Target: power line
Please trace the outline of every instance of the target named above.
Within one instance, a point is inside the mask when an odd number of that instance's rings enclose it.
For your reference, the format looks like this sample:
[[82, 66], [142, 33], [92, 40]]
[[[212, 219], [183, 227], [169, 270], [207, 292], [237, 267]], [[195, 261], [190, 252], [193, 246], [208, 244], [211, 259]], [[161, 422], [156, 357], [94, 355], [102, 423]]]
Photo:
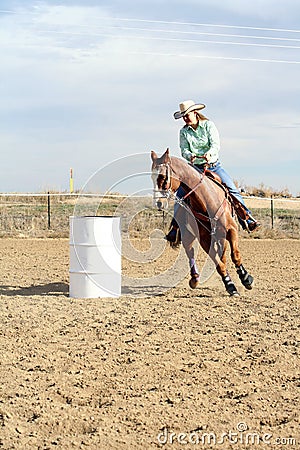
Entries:
[[[181, 53], [164, 53], [160, 52], [132, 51], [127, 51], [126, 53], [130, 54], [150, 56], [173, 57], [199, 58], [204, 59], [227, 60], [238, 61], [261, 62], [273, 63], [292, 64], [300, 64], [300, 61], [294, 60], [281, 60], [277, 59], [257, 58], [236, 57], [211, 55], [205, 55]], [[26, 48], [54, 50], [60, 50], [62, 47], [54, 46], [48, 47], [37, 45], [26, 44], [22, 43], [22, 47]], [[89, 56], [97, 56], [100, 52], [91, 51]], [[80, 57], [78, 54], [75, 56]]]
[[[174, 21], [154, 20], [144, 19], [131, 18], [117, 17], [97, 17], [93, 16], [94, 19], [101, 20], [115, 20], [120, 21], [139, 22], [146, 23], [165, 24], [169, 25], [171, 24], [175, 25], [213, 27], [223, 28], [255, 30], [266, 31], [282, 32], [295, 33], [300, 33], [300, 30], [290, 29], [277, 28], [259, 27], [248, 26], [236, 25], [220, 24], [206, 23], [188, 22]], [[40, 13], [38, 12], [27, 11], [21, 12], [22, 11], [5, 10], [0, 10], [0, 13], [22, 15], [37, 15]]]
[[283, 60], [255, 58], [230, 57], [220, 56], [199, 55], [191, 54], [182, 54], [168, 53], [152, 52], [148, 52], [130, 51], [129, 54], [140, 54], [152, 56], [175, 57], [199, 58], [204, 59], [230, 60], [242, 61], [259, 62], [281, 63], [290, 64], [300, 64], [300, 61], [292, 60]]
[[111, 20], [130, 21], [135, 22], [154, 23], [180, 25], [198, 26], [209, 27], [229, 28], [236, 29], [246, 29], [253, 30], [268, 31], [283, 32], [300, 33], [300, 30], [287, 29], [273, 28], [260, 27], [244, 26], [236, 25], [214, 24], [205, 23], [187, 22], [169, 21], [153, 20], [141, 19], [119, 18], [98, 18], [101, 20]]
[[[160, 52], [132, 51], [128, 51], [125, 53], [136, 55], [154, 56], [169, 57], [179, 57], [204, 59], [227, 60], [238, 61], [261, 62], [273, 63], [292, 64], [300, 64], [300, 61], [294, 60], [282, 60], [276, 59], [256, 58], [236, 57], [211, 55], [205, 55], [181, 53], [164, 53]], [[22, 43], [22, 47], [26, 48], [54, 50], [60, 50], [61, 47], [54, 46], [48, 47], [37, 45], [26, 44]], [[89, 56], [97, 56], [100, 52], [91, 51]], [[80, 57], [78, 54], [75, 56]]]
[[[131, 35], [123, 35], [103, 33], [99, 32], [95, 33], [88, 33], [54, 30], [34, 30], [39, 33], [48, 33], [78, 36], [102, 36], [110, 38], [114, 38], [144, 40], [149, 40], [194, 43], [201, 43], [219, 45], [229, 45], [248, 46], [264, 48], [299, 49], [300, 46], [292, 45], [285, 45], [245, 42], [219, 41], [199, 39], [177, 38], [172, 38], [155, 36]], [[299, 42], [300, 39], [291, 38], [287, 38], [261, 36], [241, 35], [222, 33], [201, 32], [195, 31], [171, 30], [157, 29], [134, 27], [126, 27], [115, 25], [101, 25], [96, 28], [107, 28], [133, 31], [134, 30], [153, 33], [170, 33], [202, 35], [216, 37], [228, 37], [254, 39], [258, 39], [282, 41], [290, 41]], [[210, 24], [204, 24], [192, 22], [182, 22], [140, 19], [120, 18], [97, 18], [103, 20], [113, 20], [149, 23], [164, 24], [188, 25], [218, 27], [237, 29], [245, 29], [284, 32], [292, 32], [299, 33], [300, 30], [293, 30], [273, 28], [249, 27], [232, 25]], [[210, 59], [222, 59], [248, 61], [272, 62], [281, 63], [298, 64], [300, 61], [293, 61], [274, 59], [251, 58], [225, 57], [181, 54], [177, 56], [194, 57], [204, 57]], [[135, 52], [141, 54], [148, 54], [166, 56], [175, 56], [173, 53]], [[25, 14], [27, 13], [5, 10], [0, 10], [0, 13]], [[28, 14], [38, 15], [38, 12], [29, 12]], [[79, 24], [80, 28], [88, 26]]]
[[[130, 30], [145, 31], [152, 32], [171, 33], [186, 34], [211, 36], [220, 37], [224, 36], [225, 37], [245, 38], [256, 39], [268, 40], [285, 41], [289, 41], [300, 42], [300, 39], [294, 38], [269, 37], [265, 36], [249, 35], [240, 35], [236, 34], [218, 33], [202, 32], [192, 31], [170, 30], [159, 29], [147, 28], [132, 27], [110, 26], [97, 26], [97, 28], [108, 28], [115, 29]], [[79, 27], [88, 27], [86, 26], [82, 25]]]
[[[226, 37], [254, 39], [268, 40], [300, 42], [300, 39], [283, 37], [248, 35], [242, 35], [223, 33], [200, 32], [194, 31], [171, 30], [144, 28], [137, 27], [107, 26], [103, 25], [96, 28], [103, 28], [127, 30], [133, 31], [134, 30], [146, 32], [165, 33], [174, 33], [183, 34], [202, 35], [216, 37]], [[164, 38], [137, 36], [133, 36], [134, 38], [158, 40], [158, 39], [171, 41], [186, 42], [212, 43], [216, 44], [235, 45], [254, 46], [263, 47], [278, 48], [299, 49], [298, 46], [263, 44], [231, 42], [225, 41], [211, 41], [192, 39]], [[194, 24], [194, 25], [223, 27], [255, 29], [266, 30], [266, 28], [233, 26], [229, 25], [219, 25], [178, 22], [166, 21], [153, 21], [142, 19], [112, 18], [113, 20], [134, 21], [153, 23], [184, 24]], [[72, 35], [93, 36], [124, 37], [116, 35], [112, 35], [101, 33], [85, 33], [54, 30], [36, 30], [41, 33], [47, 33]], [[300, 30], [267, 29], [274, 31], [289, 31], [300, 32]], [[18, 14], [17, 12], [0, 10], [0, 12], [6, 12]], [[89, 26], [82, 25], [78, 25], [82, 28]]]
[[[97, 29], [110, 29], [127, 30], [134, 31], [132, 30], [160, 33], [164, 33], [196, 35], [202, 35], [216, 37], [229, 37], [240, 38], [245, 39], [245, 38], [266, 40], [285, 41], [296, 42], [300, 42], [300, 39], [294, 38], [269, 37], [265, 36], [249, 35], [245, 35], [222, 33], [200, 32], [195, 31], [191, 31], [171, 30], [150, 28], [130, 27], [126, 27], [114, 25], [110, 26], [111, 25], [102, 25], [94, 27]], [[91, 29], [91, 27], [84, 25], [79, 25], [80, 28], [87, 28]], [[92, 32], [85, 35], [97, 35]], [[69, 33], [71, 34], [73, 32], [65, 32], [66, 34]], [[47, 30], [43, 31], [47, 33]]]
[[249, 43], [243, 42], [221, 41], [204, 40], [194, 39], [167, 38], [163, 37], [157, 37], [134, 35], [126, 35], [128, 36], [112, 34], [104, 33], [87, 33], [75, 32], [52, 30], [36, 30], [37, 32], [47, 34], [59, 34], [63, 35], [84, 36], [101, 36], [113, 38], [132, 39], [151, 40], [155, 40], [175, 42], [201, 43], [205, 43], [223, 45], [249, 46], [257, 47], [270, 48], [296, 49], [300, 49], [300, 46], [280, 45], [269, 44]]

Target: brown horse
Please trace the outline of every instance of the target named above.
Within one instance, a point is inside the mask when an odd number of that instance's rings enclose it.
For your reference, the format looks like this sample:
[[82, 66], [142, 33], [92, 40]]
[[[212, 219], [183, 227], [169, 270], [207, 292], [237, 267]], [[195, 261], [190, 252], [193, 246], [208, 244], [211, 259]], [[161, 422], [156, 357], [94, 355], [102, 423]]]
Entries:
[[163, 197], [176, 192], [181, 184], [185, 192], [184, 201], [177, 199], [180, 204], [175, 216], [180, 228], [182, 243], [189, 260], [191, 277], [189, 284], [191, 288], [196, 288], [200, 280], [199, 272], [195, 260], [195, 245], [197, 239], [204, 250], [210, 257], [222, 279], [228, 293], [235, 296], [239, 294], [226, 268], [226, 250], [229, 242], [231, 252], [231, 258], [235, 266], [242, 284], [248, 289], [252, 289], [253, 283], [253, 278], [243, 266], [238, 243], [238, 227], [232, 213], [232, 205], [229, 200], [226, 190], [221, 185], [208, 176], [205, 170], [201, 173], [196, 168], [179, 158], [169, 156], [169, 149], [160, 157], [153, 151], [151, 152], [152, 166], [152, 175], [155, 191], [160, 193]]

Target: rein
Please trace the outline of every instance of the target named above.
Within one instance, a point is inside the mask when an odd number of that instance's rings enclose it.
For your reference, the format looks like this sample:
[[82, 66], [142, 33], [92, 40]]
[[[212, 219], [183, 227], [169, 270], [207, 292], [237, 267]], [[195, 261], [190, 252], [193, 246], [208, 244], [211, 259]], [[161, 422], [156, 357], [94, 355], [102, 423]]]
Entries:
[[207, 170], [207, 169], [205, 166], [203, 173], [201, 175], [200, 180], [196, 185], [196, 186], [189, 191], [183, 198], [184, 201], [187, 198], [199, 187], [203, 180]]

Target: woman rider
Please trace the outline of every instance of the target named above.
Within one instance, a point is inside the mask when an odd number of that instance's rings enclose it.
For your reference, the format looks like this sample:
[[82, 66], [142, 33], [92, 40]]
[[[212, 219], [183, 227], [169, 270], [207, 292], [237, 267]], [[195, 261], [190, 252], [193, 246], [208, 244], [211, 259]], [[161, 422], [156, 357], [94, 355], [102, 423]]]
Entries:
[[[217, 174], [221, 179], [222, 183], [226, 185], [231, 195], [242, 204], [249, 218], [245, 221], [238, 217], [243, 228], [252, 231], [256, 230], [260, 225], [252, 216], [250, 210], [246, 207], [243, 197], [230, 176], [222, 166], [219, 159], [220, 143], [219, 133], [214, 123], [198, 111], [206, 107], [203, 103], [196, 104], [193, 100], [188, 100], [179, 104], [179, 111], [174, 113], [174, 118], [177, 119], [183, 118], [185, 124], [180, 130], [180, 147], [182, 156], [197, 169], [202, 172], [206, 166], [211, 171]], [[175, 219], [180, 204], [175, 203], [174, 210], [174, 218], [171, 224], [172, 227], [166, 238], [169, 242], [175, 242], [178, 228], [178, 225]], [[182, 187], [179, 187], [176, 194], [178, 198], [184, 197], [185, 193]]]

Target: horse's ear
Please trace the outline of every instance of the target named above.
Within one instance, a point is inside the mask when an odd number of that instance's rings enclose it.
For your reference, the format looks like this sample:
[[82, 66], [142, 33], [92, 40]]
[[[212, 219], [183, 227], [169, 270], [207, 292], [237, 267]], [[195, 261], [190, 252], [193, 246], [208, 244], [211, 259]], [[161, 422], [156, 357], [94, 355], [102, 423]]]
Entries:
[[170, 155], [170, 151], [169, 148], [167, 148], [163, 156], [162, 156], [164, 163], [167, 163], [171, 161]]
[[152, 150], [151, 153], [151, 157], [152, 161], [158, 160], [157, 159], [158, 157], [155, 151]]

